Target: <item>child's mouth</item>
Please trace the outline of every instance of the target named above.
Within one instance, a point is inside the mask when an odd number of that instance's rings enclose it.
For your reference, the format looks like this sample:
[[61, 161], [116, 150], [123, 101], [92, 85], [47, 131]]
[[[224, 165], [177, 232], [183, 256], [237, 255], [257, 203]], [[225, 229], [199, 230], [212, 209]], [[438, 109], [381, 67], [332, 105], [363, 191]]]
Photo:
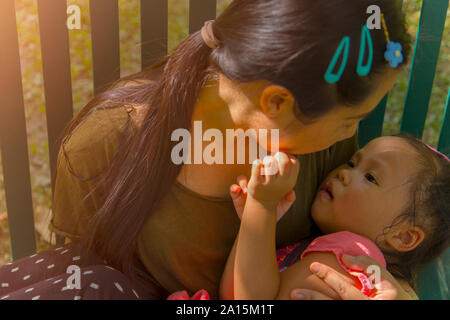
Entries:
[[327, 181], [323, 186], [319, 193], [326, 198], [331, 201], [334, 198], [332, 192], [332, 185], [330, 181]]

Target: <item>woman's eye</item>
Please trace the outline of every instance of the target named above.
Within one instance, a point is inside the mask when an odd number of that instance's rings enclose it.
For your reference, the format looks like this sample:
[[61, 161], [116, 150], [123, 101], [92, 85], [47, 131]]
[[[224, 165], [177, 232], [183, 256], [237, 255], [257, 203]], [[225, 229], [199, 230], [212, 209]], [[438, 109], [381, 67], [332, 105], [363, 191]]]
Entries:
[[371, 183], [376, 184], [378, 184], [376, 180], [373, 176], [374, 175], [368, 174], [365, 175], [365, 176], [367, 180]]

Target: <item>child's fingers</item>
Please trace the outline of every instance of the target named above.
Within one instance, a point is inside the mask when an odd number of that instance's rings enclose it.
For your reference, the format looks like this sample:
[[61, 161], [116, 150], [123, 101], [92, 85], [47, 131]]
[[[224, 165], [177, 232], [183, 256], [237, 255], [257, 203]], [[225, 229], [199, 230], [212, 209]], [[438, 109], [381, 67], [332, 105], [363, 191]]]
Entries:
[[291, 190], [290, 192], [286, 194], [285, 199], [286, 201], [291, 202], [293, 203], [296, 199], [296, 195], [294, 190]]
[[278, 163], [279, 173], [280, 175], [284, 175], [290, 173], [288, 172], [290, 165], [291, 165], [289, 156], [285, 153], [281, 152], [277, 152], [274, 157], [276, 158]]
[[234, 184], [230, 186], [230, 194], [237, 214], [240, 220], [242, 218], [243, 210], [245, 204], [245, 200], [246, 198], [242, 191], [241, 187], [238, 184]]
[[239, 185], [235, 184], [234, 184], [230, 186], [230, 195], [233, 200], [239, 198], [241, 191], [241, 187]]
[[292, 169], [290, 173], [291, 174], [297, 177], [299, 173], [300, 167], [300, 163], [298, 159], [295, 156], [289, 155], [289, 159], [291, 164], [292, 164]]
[[264, 175], [264, 166], [263, 162], [259, 159], [257, 159], [253, 161], [252, 168], [252, 178], [255, 182], [262, 183], [264, 180], [263, 173]]
[[278, 163], [277, 159], [275, 157], [271, 156], [265, 156], [263, 160], [263, 164], [264, 166], [262, 170], [264, 176], [266, 176], [266, 180], [268, 181], [272, 180], [270, 178], [273, 176], [277, 175], [278, 171], [279, 173]]
[[247, 194], [248, 186], [248, 178], [246, 176], [242, 175], [239, 175], [237, 179], [237, 183], [244, 194]]

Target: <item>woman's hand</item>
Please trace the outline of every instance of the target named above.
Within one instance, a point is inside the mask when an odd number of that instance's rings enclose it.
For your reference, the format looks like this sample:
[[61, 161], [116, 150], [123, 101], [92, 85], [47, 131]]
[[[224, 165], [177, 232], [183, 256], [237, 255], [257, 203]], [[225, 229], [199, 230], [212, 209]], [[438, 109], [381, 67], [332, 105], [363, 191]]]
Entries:
[[[344, 300], [412, 300], [411, 295], [407, 293], [397, 280], [386, 270], [377, 264], [374, 260], [367, 256], [359, 256], [355, 257], [346, 255], [343, 255], [342, 260], [349, 268], [359, 271], [364, 271], [370, 266], [377, 266], [380, 271], [380, 280], [374, 283], [375, 291], [370, 297], [366, 296], [359, 290], [346, 278], [333, 269], [325, 265], [318, 263], [312, 263], [310, 267], [311, 272], [320, 278], [329, 286]], [[294, 289], [291, 293], [291, 300], [329, 300], [332, 299], [318, 292], [304, 289]]]

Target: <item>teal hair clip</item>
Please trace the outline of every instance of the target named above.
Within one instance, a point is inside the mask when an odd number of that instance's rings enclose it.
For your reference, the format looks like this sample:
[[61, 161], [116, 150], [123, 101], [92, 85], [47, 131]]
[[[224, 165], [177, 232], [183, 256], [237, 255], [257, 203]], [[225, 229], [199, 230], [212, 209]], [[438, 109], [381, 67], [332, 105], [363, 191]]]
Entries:
[[[349, 49], [350, 45], [350, 36], [345, 36], [342, 40], [333, 57], [324, 76], [326, 81], [331, 84], [339, 81], [343, 73], [348, 60]], [[344, 54], [342, 62], [337, 73], [332, 73], [337, 63], [340, 56], [344, 51]]]
[[[366, 24], [362, 27], [360, 48], [358, 62], [357, 67], [357, 71], [358, 75], [363, 76], [367, 76], [369, 73], [371, 69], [373, 61], [373, 43], [370, 31], [367, 26]], [[366, 43], [367, 41], [369, 51], [368, 54], [368, 60], [366, 64], [367, 65], [363, 65], [363, 61], [365, 54], [365, 50], [367, 46]]]
[[[327, 82], [331, 84], [338, 82], [341, 78], [348, 60], [349, 49], [350, 45], [350, 36], [345, 36], [342, 40], [333, 57], [329, 65], [324, 77]], [[357, 67], [357, 74], [361, 76], [367, 76], [372, 68], [373, 58], [373, 43], [370, 31], [366, 25], [363, 25], [361, 33], [361, 38], [358, 62]], [[337, 73], [333, 73], [339, 58], [341, 55], [343, 51], [344, 54], [341, 65]], [[363, 62], [366, 52], [366, 48], [368, 48], [368, 58], [366, 63], [364, 66]]]

